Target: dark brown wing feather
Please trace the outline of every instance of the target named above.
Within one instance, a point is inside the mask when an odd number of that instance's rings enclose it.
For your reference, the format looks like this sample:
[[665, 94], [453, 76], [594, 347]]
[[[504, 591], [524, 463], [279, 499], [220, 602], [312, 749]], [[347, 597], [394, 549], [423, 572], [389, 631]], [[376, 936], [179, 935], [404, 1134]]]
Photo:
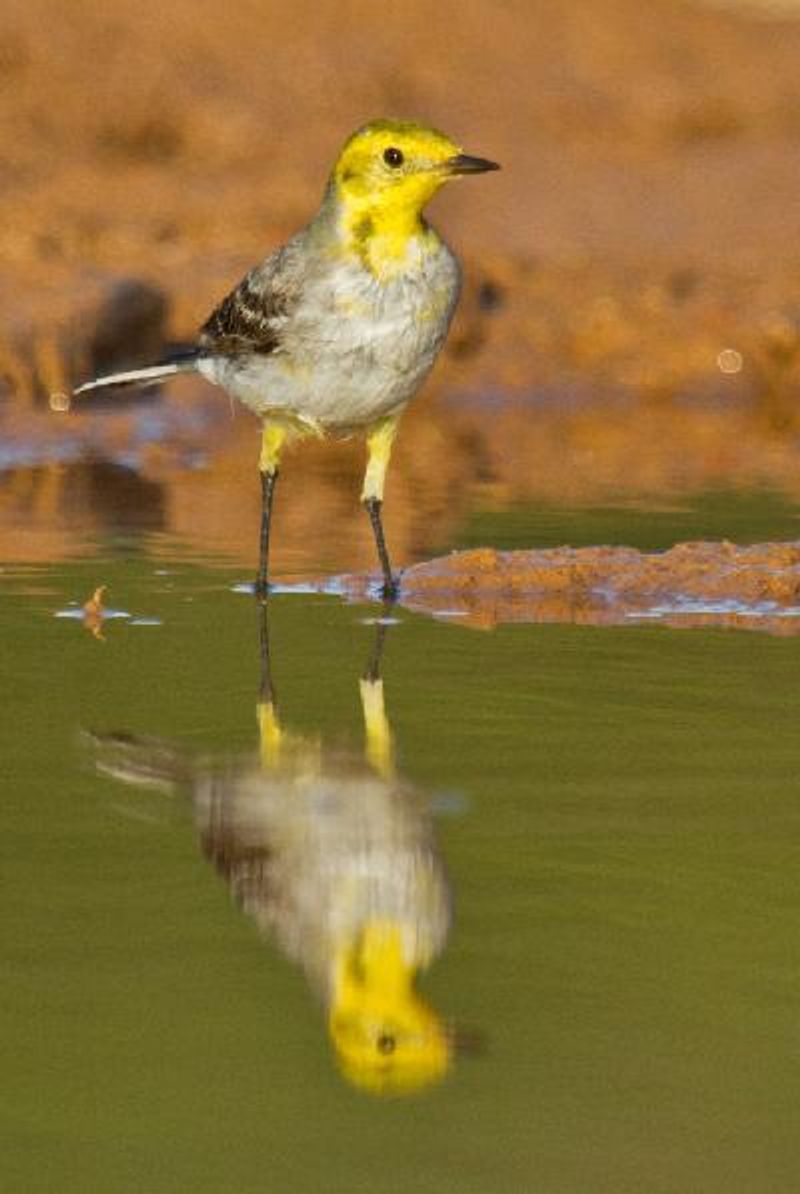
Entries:
[[199, 340], [201, 348], [223, 355], [246, 353], [269, 354], [279, 349], [281, 344], [281, 331], [296, 299], [297, 254], [294, 246], [291, 242], [249, 273], [212, 313], [201, 329]]
[[217, 307], [203, 326], [200, 333], [200, 345], [222, 354], [235, 354], [240, 352], [271, 353], [280, 345], [276, 323], [284, 312], [271, 295], [258, 292], [247, 277]]

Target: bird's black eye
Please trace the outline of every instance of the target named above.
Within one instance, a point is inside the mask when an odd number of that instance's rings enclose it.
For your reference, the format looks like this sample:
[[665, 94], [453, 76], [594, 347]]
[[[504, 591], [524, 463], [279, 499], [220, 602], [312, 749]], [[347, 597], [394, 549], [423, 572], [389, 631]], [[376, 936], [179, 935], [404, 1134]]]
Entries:
[[379, 1052], [383, 1054], [391, 1054], [395, 1049], [396, 1045], [396, 1041], [394, 1037], [388, 1034], [382, 1034], [377, 1038], [376, 1045]]
[[383, 156], [384, 161], [391, 167], [396, 168], [402, 165], [404, 160], [404, 156], [401, 150], [395, 147], [389, 147], [384, 151]]

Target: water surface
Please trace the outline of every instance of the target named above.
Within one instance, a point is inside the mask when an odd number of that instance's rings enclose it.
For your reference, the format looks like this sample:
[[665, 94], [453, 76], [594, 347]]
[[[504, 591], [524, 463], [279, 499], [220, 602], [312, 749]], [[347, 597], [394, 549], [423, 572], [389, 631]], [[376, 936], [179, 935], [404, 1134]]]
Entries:
[[[800, 642], [725, 631], [513, 626], [486, 633], [400, 611], [388, 629], [381, 673], [400, 775], [425, 805], [452, 899], [455, 921], [443, 948], [419, 977], [421, 997], [472, 1046], [456, 1056], [443, 1080], [402, 1096], [378, 1098], [351, 1084], [336, 1065], [320, 999], [299, 967], [241, 911], [199, 847], [188, 798], [98, 772], [83, 730], [154, 737], [190, 758], [234, 759], [258, 750], [259, 626], [253, 600], [233, 587], [248, 574], [174, 555], [156, 560], [136, 547], [98, 545], [89, 557], [52, 567], [5, 567], [0, 604], [5, 651], [4, 796], [3, 1164], [8, 1189], [80, 1191], [405, 1191], [789, 1191], [796, 1184], [798, 1065], [800, 753], [796, 724]], [[346, 604], [335, 597], [291, 591], [270, 601], [272, 671], [282, 722], [291, 733], [326, 750], [362, 753], [364, 734], [359, 684], [374, 648], [378, 607]], [[86, 625], [76, 610], [101, 582], [118, 617]]]

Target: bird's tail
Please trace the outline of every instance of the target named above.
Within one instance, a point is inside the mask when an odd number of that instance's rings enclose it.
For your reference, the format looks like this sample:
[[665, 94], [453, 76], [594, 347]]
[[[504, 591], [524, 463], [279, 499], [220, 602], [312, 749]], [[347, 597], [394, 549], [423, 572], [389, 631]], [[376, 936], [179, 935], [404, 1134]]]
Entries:
[[197, 350], [180, 354], [148, 367], [122, 371], [105, 375], [84, 383], [73, 389], [71, 397], [77, 397], [89, 392], [110, 387], [133, 385], [147, 385], [160, 383], [179, 373], [196, 371], [201, 354]]
[[189, 782], [192, 774], [189, 758], [182, 756], [178, 750], [166, 742], [155, 738], [141, 738], [125, 733], [100, 733], [92, 731], [83, 731], [81, 736], [93, 756], [93, 762], [98, 772], [134, 786], [146, 787], [170, 793]]

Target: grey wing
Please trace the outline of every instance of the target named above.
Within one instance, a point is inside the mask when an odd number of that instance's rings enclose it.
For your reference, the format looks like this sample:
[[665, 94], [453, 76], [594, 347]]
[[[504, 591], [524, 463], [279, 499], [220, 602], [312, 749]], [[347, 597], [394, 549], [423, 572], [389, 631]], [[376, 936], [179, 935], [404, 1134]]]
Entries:
[[229, 293], [212, 313], [200, 331], [199, 342], [201, 349], [222, 355], [236, 355], [242, 353], [268, 354], [280, 349], [283, 330], [296, 304], [301, 291], [300, 265], [303, 260], [297, 238], [277, 250], [246, 275], [235, 289]]

